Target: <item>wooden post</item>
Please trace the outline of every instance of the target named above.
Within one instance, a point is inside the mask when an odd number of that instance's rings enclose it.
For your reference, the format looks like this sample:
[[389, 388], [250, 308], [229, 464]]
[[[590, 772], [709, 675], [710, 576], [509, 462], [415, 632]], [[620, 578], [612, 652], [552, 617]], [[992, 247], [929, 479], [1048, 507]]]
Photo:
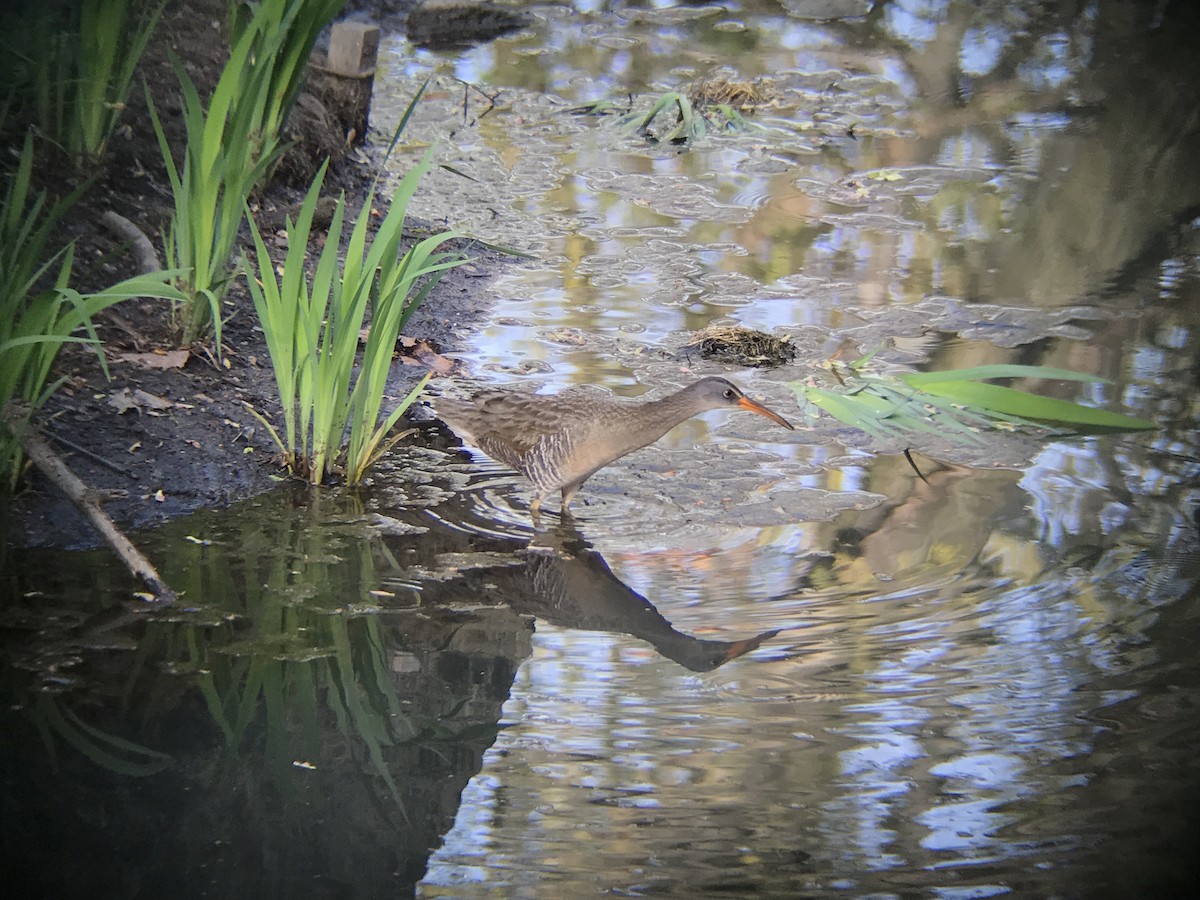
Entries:
[[348, 144], [358, 144], [364, 140], [369, 124], [370, 103], [380, 43], [380, 30], [376, 24], [344, 20], [333, 25], [325, 65], [314, 64], [309, 90], [316, 95], [344, 129]]
[[330, 71], [339, 75], [358, 78], [369, 76], [373, 76], [377, 61], [380, 38], [379, 26], [367, 23], [342, 21], [335, 24], [332, 29], [326, 67]]

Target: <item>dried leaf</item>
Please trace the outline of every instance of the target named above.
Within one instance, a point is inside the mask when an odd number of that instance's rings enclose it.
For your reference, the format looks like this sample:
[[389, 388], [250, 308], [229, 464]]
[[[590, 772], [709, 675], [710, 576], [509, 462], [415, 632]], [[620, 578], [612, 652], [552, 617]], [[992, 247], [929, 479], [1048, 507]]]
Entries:
[[458, 362], [435, 352], [425, 341], [418, 341], [412, 352], [413, 356], [428, 367], [432, 371], [440, 375], [448, 375], [453, 373]]
[[183, 369], [190, 357], [190, 351], [186, 349], [178, 349], [169, 351], [156, 351], [148, 353], [128, 353], [117, 357], [116, 362], [130, 362], [147, 368], [164, 370], [174, 368]]
[[432, 344], [426, 340], [400, 335], [397, 340], [397, 345], [401, 350], [402, 354], [400, 358], [403, 364], [413, 366], [420, 365], [427, 368], [436, 375], [445, 376], [456, 374], [463, 374], [464, 370], [461, 361], [444, 356], [437, 352]]
[[145, 411], [151, 414], [159, 414], [177, 405], [174, 401], [154, 395], [140, 389], [131, 389], [127, 387], [109, 396], [107, 403], [115, 409], [118, 415], [123, 414], [131, 409], [135, 410], [140, 414]]

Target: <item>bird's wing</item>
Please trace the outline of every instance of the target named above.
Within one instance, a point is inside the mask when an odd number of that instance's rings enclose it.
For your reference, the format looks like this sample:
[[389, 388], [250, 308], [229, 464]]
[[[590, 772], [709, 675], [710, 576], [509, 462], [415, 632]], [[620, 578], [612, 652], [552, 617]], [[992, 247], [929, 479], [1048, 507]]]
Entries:
[[561, 426], [560, 417], [555, 414], [553, 405], [545, 403], [548, 397], [502, 390], [479, 392], [467, 403], [442, 403], [438, 408], [448, 423], [462, 437], [493, 458], [519, 471], [524, 471], [523, 461], [539, 442]]
[[492, 458], [518, 472], [524, 472], [528, 453], [537, 442], [493, 432], [485, 432], [477, 437], [475, 443], [478, 448]]

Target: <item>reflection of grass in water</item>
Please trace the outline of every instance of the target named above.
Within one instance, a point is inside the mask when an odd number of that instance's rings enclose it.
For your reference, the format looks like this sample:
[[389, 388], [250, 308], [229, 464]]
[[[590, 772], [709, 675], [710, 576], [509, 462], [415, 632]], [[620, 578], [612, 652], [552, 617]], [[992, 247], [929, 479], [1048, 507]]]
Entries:
[[42, 737], [53, 765], [57, 768], [56, 736], [61, 738], [97, 765], [122, 775], [140, 777], [154, 774], [168, 767], [173, 761], [171, 756], [111, 734], [86, 723], [66, 706], [61, 696], [39, 691], [34, 704], [34, 721]]
[[293, 794], [296, 765], [308, 766], [321, 750], [321, 703], [327, 707], [342, 735], [363, 749], [372, 769], [383, 780], [401, 813], [405, 807], [384, 755], [384, 749], [407, 739], [414, 731], [403, 714], [386, 665], [377, 617], [349, 618], [341, 613], [316, 618], [304, 631], [324, 646], [307, 645], [287, 635], [265, 635], [223, 646], [215, 634], [203, 640], [200, 626], [175, 626], [185, 628], [189, 656], [187, 662], [195, 669], [197, 684], [230, 752], [242, 752], [250, 728], [262, 715], [265, 719], [264, 759], [272, 779], [286, 796]]
[[329, 511], [338, 519], [354, 519], [358, 505], [328, 507], [323, 497], [309, 497], [295, 506], [274, 505], [261, 516], [241, 516], [231, 523], [217, 520], [213, 536], [204, 535], [180, 547], [168, 576], [197, 607], [183, 622], [158, 623], [151, 628], [170, 662], [192, 672], [211, 717], [230, 753], [244, 753], [256, 722], [265, 721], [263, 752], [266, 769], [284, 796], [295, 796], [297, 767], [307, 767], [322, 753], [321, 728], [323, 709], [350, 745], [360, 750], [403, 814], [405, 808], [384, 751], [417, 733], [404, 711], [393, 684], [378, 616], [347, 612], [347, 607], [370, 600], [367, 591], [377, 585], [370, 536], [363, 528], [328, 523]]
[[[311, 811], [356, 806], [350, 818], [369, 831], [421, 828], [413, 809], [439, 805], [432, 771], [455, 772], [478, 750], [457, 723], [477, 720], [479, 711], [465, 700], [456, 707], [441, 693], [407, 695], [404, 686], [439, 682], [423, 671], [393, 672], [393, 616], [384, 619], [371, 592], [380, 585], [375, 555], [387, 556], [376, 534], [361, 526], [360, 503], [333, 490], [314, 494], [301, 487], [293, 504], [285, 490], [227, 511], [210, 511], [171, 523], [146, 540], [167, 579], [182, 592], [180, 603], [155, 611], [137, 610], [112, 617], [69, 609], [61, 618], [73, 627], [48, 636], [49, 646], [21, 658], [45, 668], [49, 692], [39, 705], [32, 693], [26, 707], [49, 748], [38, 753], [70, 770], [68, 757], [123, 775], [159, 775], [164, 792], [195, 784], [206, 798], [180, 811], [204, 828], [228, 828], [230, 803], [241, 809], [247, 822], [294, 836], [312, 831]], [[62, 569], [64, 597], [112, 597], [129, 590], [122, 576], [108, 584], [107, 567], [74, 561]], [[72, 687], [56, 692], [52, 669], [64, 658], [74, 660]], [[369, 806], [373, 824], [357, 816]]]

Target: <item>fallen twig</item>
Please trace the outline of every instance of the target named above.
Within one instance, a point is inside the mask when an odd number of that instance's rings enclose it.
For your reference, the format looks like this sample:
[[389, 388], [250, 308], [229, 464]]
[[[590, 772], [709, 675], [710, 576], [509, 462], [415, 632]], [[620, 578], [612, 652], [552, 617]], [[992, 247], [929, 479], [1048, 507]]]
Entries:
[[118, 555], [133, 574], [145, 584], [159, 601], [173, 601], [177, 596], [161, 578], [152, 564], [117, 527], [101, 507], [95, 492], [91, 490], [74, 474], [36, 431], [11, 405], [3, 411], [3, 423], [17, 438], [27, 456], [66, 497], [80, 509], [105, 541]]

